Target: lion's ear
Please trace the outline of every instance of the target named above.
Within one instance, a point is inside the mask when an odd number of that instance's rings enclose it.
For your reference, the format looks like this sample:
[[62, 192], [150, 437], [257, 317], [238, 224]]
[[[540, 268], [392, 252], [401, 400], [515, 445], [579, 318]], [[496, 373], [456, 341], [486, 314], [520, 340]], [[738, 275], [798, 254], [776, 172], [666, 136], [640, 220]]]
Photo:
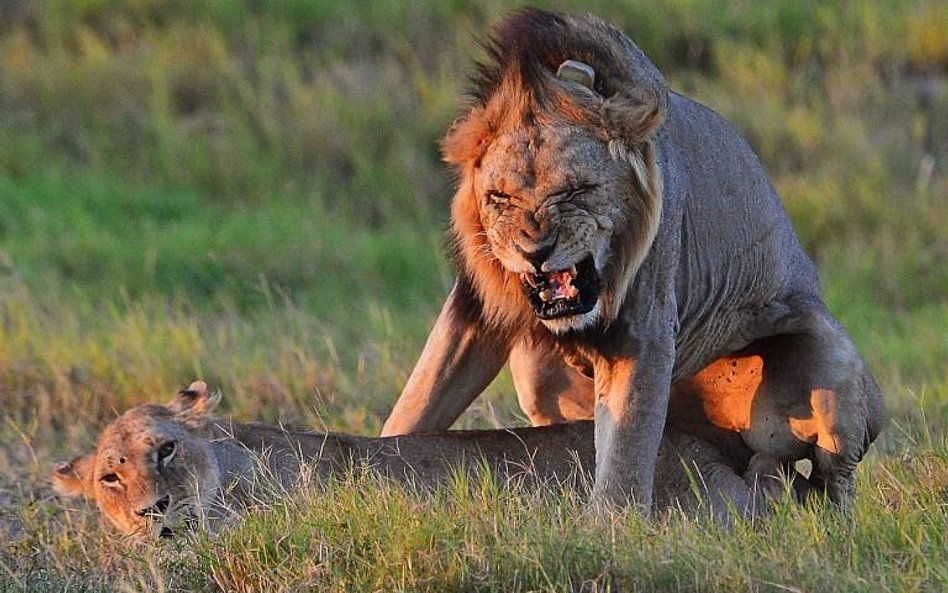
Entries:
[[591, 65], [575, 60], [566, 60], [557, 68], [556, 77], [561, 80], [581, 85], [602, 99], [599, 109], [599, 116], [610, 140], [621, 142], [629, 151], [651, 140], [659, 126], [663, 123], [667, 112], [668, 90], [657, 71], [652, 73], [631, 68], [628, 73], [619, 69], [607, 70], [601, 81]]
[[662, 123], [668, 110], [668, 91], [663, 87], [658, 88], [648, 85], [624, 87], [603, 102], [602, 109], [602, 122], [612, 139], [620, 140], [631, 148], [649, 141]]
[[206, 382], [197, 379], [186, 388], [181, 390], [176, 398], [168, 406], [182, 422], [188, 425], [199, 426], [205, 422], [209, 413], [215, 409], [220, 400], [220, 394], [210, 394]]
[[92, 489], [92, 475], [94, 459], [94, 453], [77, 457], [69, 462], [58, 465], [52, 472], [52, 484], [55, 491], [62, 495], [71, 497], [84, 496], [90, 498], [94, 496]]
[[563, 80], [569, 80], [578, 83], [591, 90], [595, 90], [595, 70], [589, 65], [583, 62], [572, 60], [566, 60], [560, 64], [556, 73], [556, 77]]
[[472, 109], [464, 116], [454, 122], [440, 144], [444, 161], [452, 165], [459, 167], [466, 163], [476, 162], [480, 157], [493, 138], [484, 108], [478, 107]]
[[664, 121], [667, 111], [668, 94], [666, 88], [647, 85], [623, 87], [604, 101], [601, 111], [602, 121], [611, 138], [621, 141], [631, 148], [650, 141], [659, 127]]
[[669, 91], [663, 75], [634, 44], [619, 31], [610, 31], [616, 42], [615, 50], [621, 57], [614, 64], [609, 64], [601, 75], [601, 93], [604, 99], [600, 112], [602, 123], [612, 140], [621, 140], [628, 150], [650, 141], [659, 127], [664, 122], [668, 109]]

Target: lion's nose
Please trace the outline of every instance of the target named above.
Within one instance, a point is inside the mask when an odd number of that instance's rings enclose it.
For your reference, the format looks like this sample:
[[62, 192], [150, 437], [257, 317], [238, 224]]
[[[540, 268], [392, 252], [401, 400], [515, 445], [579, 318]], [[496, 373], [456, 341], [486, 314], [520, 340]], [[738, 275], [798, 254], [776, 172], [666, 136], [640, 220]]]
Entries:
[[536, 273], [540, 273], [542, 265], [549, 257], [552, 253], [555, 245], [551, 242], [547, 244], [537, 245], [525, 249], [519, 245], [515, 245], [517, 252], [528, 262], [533, 266]]
[[170, 499], [169, 495], [165, 495], [150, 506], [136, 511], [137, 515], [142, 517], [149, 516], [159, 516], [165, 513], [170, 503]]

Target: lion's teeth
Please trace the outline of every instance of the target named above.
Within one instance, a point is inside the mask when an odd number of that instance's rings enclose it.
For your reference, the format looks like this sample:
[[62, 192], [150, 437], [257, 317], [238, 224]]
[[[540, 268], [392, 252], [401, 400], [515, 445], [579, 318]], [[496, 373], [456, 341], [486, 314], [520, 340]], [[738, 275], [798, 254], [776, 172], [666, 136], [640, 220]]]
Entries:
[[579, 293], [579, 289], [574, 286], [570, 285], [567, 289], [567, 295], [569, 299], [575, 299], [578, 297]]
[[553, 295], [552, 291], [548, 289], [543, 289], [545, 290], [540, 291], [538, 296], [542, 302], [548, 302], [552, 299]]
[[526, 273], [521, 275], [523, 279], [530, 287], [535, 288], [537, 284], [534, 278], [533, 274]]
[[570, 267], [568, 271], [571, 276], [575, 277], [578, 275], [578, 271], [576, 266], [574, 265]]

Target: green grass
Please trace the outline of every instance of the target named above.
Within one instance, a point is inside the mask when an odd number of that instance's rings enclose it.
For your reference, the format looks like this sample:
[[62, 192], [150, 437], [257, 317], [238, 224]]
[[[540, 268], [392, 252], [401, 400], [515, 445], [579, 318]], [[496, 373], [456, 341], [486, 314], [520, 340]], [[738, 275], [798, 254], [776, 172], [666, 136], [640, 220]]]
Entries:
[[[948, 581], [948, 572], [940, 558], [948, 542], [948, 514], [942, 511], [947, 458], [943, 444], [940, 454], [927, 450], [912, 458], [868, 459], [859, 484], [861, 495], [851, 521], [826, 507], [780, 506], [770, 519], [756, 525], [739, 523], [731, 530], [676, 514], [646, 522], [627, 512], [604, 517], [587, 511], [581, 500], [570, 495], [499, 490], [492, 480], [459, 481], [425, 497], [375, 479], [340, 478], [319, 489], [303, 488], [291, 498], [259, 506], [232, 528], [214, 536], [203, 534], [156, 545], [131, 545], [99, 529], [86, 510], [48, 510], [45, 516], [26, 506], [20, 513], [26, 526], [39, 532], [32, 540], [39, 550], [23, 550], [16, 574], [25, 590], [47, 590], [80, 584], [91, 589], [230, 591], [300, 590], [341, 591], [362, 590], [477, 591], [671, 591], [813, 591], [829, 586], [834, 591], [939, 591]], [[54, 536], [43, 528], [54, 521], [58, 527]]]
[[16, 276], [28, 286], [42, 286], [64, 280], [88, 298], [106, 300], [120, 296], [136, 300], [151, 294], [184, 299], [201, 307], [231, 304], [245, 311], [270, 306], [274, 291], [290, 294], [322, 317], [331, 318], [343, 308], [382, 298], [418, 310], [420, 298], [434, 298], [442, 292], [446, 271], [440, 259], [441, 231], [433, 224], [431, 229], [403, 222], [380, 229], [357, 227], [327, 214], [322, 192], [301, 199], [274, 198], [263, 204], [224, 204], [209, 200], [193, 190], [166, 191], [100, 174], [52, 172], [22, 180], [0, 179], [0, 226], [10, 230], [6, 246], [7, 274]]
[[[53, 497], [46, 478], [52, 464], [91, 446], [96, 433], [116, 412], [146, 400], [164, 400], [196, 376], [225, 391], [223, 413], [242, 418], [376, 434], [407, 377], [452, 278], [443, 250], [452, 177], [439, 160], [437, 141], [457, 114], [479, 34], [519, 2], [502, 0], [345, 3], [309, 0], [198, 2], [157, 0], [13, 1], [0, 5], [0, 473], [0, 590], [261, 590], [267, 577], [283, 588], [327, 590], [478, 590], [939, 591], [947, 588], [948, 440], [948, 199], [948, 14], [937, 0], [727, 2], [723, 0], [536, 2], [540, 6], [593, 11], [619, 24], [655, 60], [675, 88], [717, 109], [745, 134], [770, 172], [806, 248], [819, 265], [827, 302], [853, 336], [884, 388], [891, 420], [861, 470], [855, 522], [851, 525], [824, 509], [784, 508], [758, 527], [740, 526], [731, 533], [678, 517], [647, 525], [630, 516], [594, 517], [576, 499], [499, 492], [485, 484], [418, 498], [385, 484], [343, 481], [259, 509], [228, 532], [155, 547], [133, 547], [100, 525], [92, 508]], [[457, 423], [462, 427], [523, 424], [508, 377], [502, 377]]]

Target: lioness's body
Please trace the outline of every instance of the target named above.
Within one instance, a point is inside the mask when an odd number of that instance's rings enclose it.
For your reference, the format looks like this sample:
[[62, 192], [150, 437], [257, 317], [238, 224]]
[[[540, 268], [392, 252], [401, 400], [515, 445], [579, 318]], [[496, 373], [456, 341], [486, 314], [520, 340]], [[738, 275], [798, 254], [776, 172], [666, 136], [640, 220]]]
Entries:
[[477, 72], [473, 104], [444, 139], [445, 159], [458, 168], [459, 181], [451, 213], [459, 277], [382, 434], [447, 428], [509, 360], [522, 406], [537, 424], [594, 416], [596, 427], [596, 492], [607, 502], [649, 504], [655, 456], [667, 416], [679, 414], [739, 432], [754, 450], [788, 461], [811, 457], [832, 499], [845, 504], [851, 499], [855, 466], [879, 431], [882, 418], [882, 395], [851, 340], [823, 305], [817, 276], [756, 156], [737, 132], [713, 111], [668, 90], [659, 71], [621, 32], [591, 17], [577, 18], [527, 9], [502, 22], [488, 51], [492, 60]]
[[[182, 526], [237, 510], [259, 499], [258, 485], [272, 490], [273, 482], [290, 489], [308, 470], [317, 481], [361, 465], [388, 477], [427, 489], [447, 482], [463, 470], [477, 472], [486, 468], [503, 484], [550, 486], [572, 485], [582, 490], [594, 465], [593, 425], [590, 421], [536, 428], [459, 431], [381, 438], [287, 430], [280, 427], [216, 420], [208, 415], [215, 402], [208, 397], [205, 384], [196, 382], [168, 406], [145, 404], [134, 407], [105, 428], [93, 453], [79, 457], [54, 471], [54, 484], [61, 493], [91, 497], [110, 521], [123, 532], [145, 535], [169, 535]], [[739, 439], [722, 431], [698, 436], [671, 429], [664, 439], [658, 459], [657, 502], [663, 509], [674, 506], [695, 512], [702, 500], [709, 515], [724, 520], [733, 512], [750, 516], [765, 509], [764, 486], [772, 492], [777, 465], [762, 457], [754, 457]]]

